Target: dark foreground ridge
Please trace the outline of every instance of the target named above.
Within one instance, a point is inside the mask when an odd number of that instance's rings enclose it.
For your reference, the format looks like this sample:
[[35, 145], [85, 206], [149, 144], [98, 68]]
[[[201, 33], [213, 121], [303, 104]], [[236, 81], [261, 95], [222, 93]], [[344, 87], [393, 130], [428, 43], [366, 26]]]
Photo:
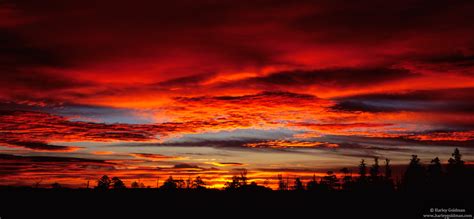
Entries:
[[109, 216], [114, 215], [132, 214], [134, 218], [147, 218], [151, 215], [169, 213], [177, 215], [188, 214], [199, 216], [198, 212], [206, 211], [208, 215], [223, 211], [238, 214], [264, 214], [266, 219], [271, 215], [289, 214], [294, 217], [298, 215], [329, 215], [323, 218], [351, 218], [355, 217], [400, 218], [459, 218], [471, 218], [474, 213], [474, 174], [472, 166], [465, 163], [459, 150], [455, 149], [444, 168], [438, 158], [434, 158], [428, 166], [424, 166], [414, 154], [400, 181], [393, 180], [389, 159], [385, 161], [383, 175], [376, 157], [373, 164], [369, 169], [363, 159], [358, 167], [357, 176], [353, 176], [347, 168], [342, 169], [343, 177], [339, 178], [331, 171], [325, 176], [318, 179], [314, 178], [305, 184], [297, 177], [292, 185], [280, 175], [279, 180], [278, 191], [249, 181], [245, 169], [229, 181], [222, 190], [206, 188], [206, 184], [200, 177], [186, 180], [177, 180], [170, 176], [159, 188], [146, 187], [135, 181], [129, 188], [117, 177], [101, 176], [94, 188], [66, 188], [57, 183], [52, 184], [51, 188], [31, 187], [0, 187], [0, 195], [2, 202], [0, 209], [0, 218], [23, 218], [32, 213], [41, 218], [58, 217], [67, 218], [72, 214], [89, 218], [92, 214], [96, 216], [102, 214]]
[[465, 214], [474, 214], [473, 193], [454, 193], [445, 191], [433, 193], [419, 192], [381, 192], [375, 193], [365, 192], [333, 191], [329, 192], [293, 191], [234, 191], [212, 190], [182, 190], [166, 191], [158, 189], [143, 189], [109, 190], [105, 191], [82, 189], [65, 189], [61, 190], [16, 188], [18, 189], [1, 190], [2, 204], [0, 212], [3, 218], [22, 218], [32, 213], [40, 218], [60, 217], [68, 218], [70, 214], [87, 218], [102, 215], [132, 215], [136, 218], [153, 218], [157, 215], [169, 214], [198, 216], [202, 214], [210, 216], [226, 212], [225, 215], [263, 215], [267, 218], [274, 215], [288, 215], [295, 216], [313, 215], [309, 218], [364, 218], [368, 217], [387, 218], [421, 218], [435, 209], [463, 209]]

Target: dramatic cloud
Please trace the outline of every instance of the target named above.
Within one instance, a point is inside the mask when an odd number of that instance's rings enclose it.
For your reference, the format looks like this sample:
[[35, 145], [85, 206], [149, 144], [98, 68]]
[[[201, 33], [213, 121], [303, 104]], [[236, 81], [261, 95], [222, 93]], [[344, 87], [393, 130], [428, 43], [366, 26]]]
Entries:
[[306, 148], [327, 147], [338, 147], [338, 145], [325, 142], [300, 141], [294, 141], [278, 140], [274, 140], [276, 141], [271, 141], [252, 143], [245, 144], [246, 147], [261, 148], [259, 147], [267, 148], [265, 147], [272, 148]]
[[331, 101], [321, 99], [312, 95], [283, 92], [263, 92], [258, 94], [235, 96], [209, 96], [186, 98], [177, 98], [177, 106], [172, 112], [175, 117], [179, 120], [189, 120], [192, 118], [198, 118], [202, 120], [229, 121], [238, 121], [242, 126], [253, 127], [251, 126], [264, 127], [278, 126], [280, 122], [291, 121], [298, 121], [313, 118], [319, 114], [324, 114], [327, 107], [332, 105]]
[[474, 111], [474, 104], [472, 104], [470, 100], [474, 98], [474, 88], [470, 87], [468, 88], [449, 89], [427, 90], [421, 90], [407, 91], [395, 93], [379, 93], [353, 96], [341, 98], [339, 103], [334, 106], [335, 109], [354, 111], [383, 112], [392, 111], [409, 111], [432, 112], [457, 113], [470, 113]]
[[[13, 2], [0, 5], [1, 13], [5, 15], [5, 25], [1, 25], [2, 53], [10, 69], [4, 85], [19, 88], [8, 92], [8, 98], [28, 97], [32, 93], [44, 99], [54, 92], [54, 98], [85, 103], [94, 103], [110, 105], [143, 105], [148, 101], [156, 104], [156, 97], [167, 98], [176, 92], [193, 93], [197, 90], [209, 93], [230, 83], [236, 85], [224, 93], [231, 94], [237, 89], [250, 89], [254, 92], [277, 86], [296, 92], [294, 86], [315, 84], [336, 89], [342, 86], [351, 86], [355, 88], [377, 86], [377, 83], [409, 78], [427, 73], [418, 67], [424, 64], [465, 63], [472, 56], [474, 45], [470, 40], [474, 35], [469, 20], [472, 3], [463, 1], [449, 4], [432, 4], [426, 5], [421, 2], [399, 2], [381, 6], [376, 2], [369, 2], [378, 9], [344, 4], [337, 1], [256, 1], [243, 5], [237, 2], [224, 2], [206, 1], [198, 4], [185, 0], [165, 3], [145, 0], [139, 4], [126, 4], [108, 0], [100, 3], [87, 1], [62, 3], [55, 1], [47, 1], [40, 4], [31, 1]], [[207, 89], [210, 84], [214, 84], [212, 90]], [[41, 88], [43, 93], [33, 92]]]
[[173, 160], [182, 159], [179, 157], [167, 156], [158, 154], [154, 154], [138, 153], [137, 153], [130, 154], [130, 155], [137, 158], [148, 159], [153, 161], [166, 160], [172, 159]]
[[[282, 0], [228, 1], [205, 1], [178, 0], [169, 2], [146, 0], [140, 2], [79, 0], [59, 1], [5, 0], [0, 4], [0, 151], [4, 153], [2, 174], [9, 175], [4, 181], [18, 183], [22, 178], [34, 183], [30, 176], [59, 178], [76, 187], [99, 174], [118, 175], [128, 183], [139, 178], [151, 185], [164, 175], [193, 176], [202, 173], [204, 178], [218, 187], [232, 174], [226, 170], [243, 166], [260, 182], [274, 178], [277, 171], [292, 173], [293, 169], [307, 177], [314, 167], [338, 167], [355, 163], [362, 157], [390, 157], [401, 164], [403, 156], [416, 153], [426, 157], [449, 151], [455, 146], [464, 148], [466, 162], [471, 162], [474, 125], [474, 14], [474, 3], [470, 1], [443, 2], [409, 1], [380, 2], [371, 0], [358, 4], [337, 0], [318, 0], [286, 1]], [[44, 162], [31, 158], [38, 155], [54, 157], [68, 156], [86, 160]], [[17, 168], [10, 164], [17, 160], [22, 164]], [[64, 175], [59, 174], [63, 168], [67, 170]], [[95, 162], [94, 158], [109, 159]]]
[[220, 167], [233, 167], [244, 166], [245, 164], [234, 162], [208, 162], [208, 164], [210, 164]]
[[6, 140], [6, 141], [2, 139], [0, 143], [6, 144], [1, 146], [14, 147], [20, 147], [33, 150], [36, 151], [41, 151], [60, 152], [69, 152], [78, 150], [80, 147], [67, 146], [51, 145], [43, 142], [21, 141], [10, 141]]
[[[233, 82], [232, 86], [241, 87], [259, 87], [265, 89], [280, 89], [298, 86], [299, 88], [311, 86], [337, 88], [337, 87], [342, 88], [369, 86], [375, 85], [380, 86], [380, 83], [386, 82], [390, 82], [416, 76], [415, 74], [403, 69], [381, 68], [341, 68], [339, 69], [307, 70], [301, 70], [277, 72], [264, 76], [243, 79], [243, 80], [237, 82]], [[229, 86], [232, 84], [225, 84], [222, 86]]]

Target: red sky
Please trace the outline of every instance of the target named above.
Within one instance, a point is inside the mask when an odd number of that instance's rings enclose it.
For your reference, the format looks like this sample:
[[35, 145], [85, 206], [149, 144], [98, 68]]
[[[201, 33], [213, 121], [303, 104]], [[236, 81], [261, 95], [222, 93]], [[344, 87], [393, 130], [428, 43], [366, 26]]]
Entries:
[[307, 176], [344, 166], [355, 167], [361, 158], [391, 158], [395, 164], [404, 164], [414, 152], [428, 161], [435, 156], [447, 159], [454, 147], [460, 147], [466, 161], [473, 161], [474, 123], [474, 5], [471, 1], [441, 2], [409, 1], [347, 3], [343, 1], [192, 1], [182, 0], [167, 2], [146, 0], [138, 2], [96, 1], [85, 0], [7, 1], [0, 2], [0, 99], [0, 178], [3, 184], [26, 184], [41, 180], [77, 186], [102, 174], [117, 175], [130, 181], [140, 179], [151, 185], [160, 177], [171, 175], [201, 175], [217, 186], [239, 169], [245, 167], [258, 182], [274, 178], [278, 173]]

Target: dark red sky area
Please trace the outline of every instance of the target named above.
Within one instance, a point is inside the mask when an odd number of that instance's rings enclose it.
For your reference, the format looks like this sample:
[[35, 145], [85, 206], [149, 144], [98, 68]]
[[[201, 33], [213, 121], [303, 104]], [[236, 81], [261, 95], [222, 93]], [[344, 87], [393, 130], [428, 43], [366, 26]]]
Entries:
[[[77, 169], [69, 163], [98, 162], [102, 173], [108, 170], [128, 179], [144, 178], [152, 181], [154, 177], [176, 173], [176, 165], [187, 164], [197, 174], [202, 173], [217, 186], [236, 168], [248, 168], [256, 179], [263, 180], [289, 168], [302, 175], [346, 165], [356, 165], [359, 158], [388, 157], [401, 164], [414, 152], [428, 158], [432, 156], [448, 156], [454, 147], [461, 147], [467, 161], [473, 161], [474, 118], [474, 3], [470, 1], [362, 1], [358, 2], [336, 1], [165, 1], [17, 0], [0, 2], [0, 152], [0, 165], [6, 165], [13, 160], [22, 160], [26, 168], [2, 170], [0, 175], [6, 184], [19, 184], [41, 178], [78, 186], [81, 181], [96, 177], [87, 165], [79, 165], [79, 174], [63, 175], [53, 168], [49, 171], [32, 170], [28, 165], [51, 157], [50, 165], [65, 165], [65, 169]], [[78, 158], [65, 161], [65, 157]]]

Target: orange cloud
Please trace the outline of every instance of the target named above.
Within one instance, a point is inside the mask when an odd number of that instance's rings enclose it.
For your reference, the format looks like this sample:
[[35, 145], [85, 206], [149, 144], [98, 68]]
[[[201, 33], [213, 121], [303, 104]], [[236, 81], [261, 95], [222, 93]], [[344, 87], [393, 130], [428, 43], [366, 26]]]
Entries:
[[416, 140], [425, 141], [470, 141], [474, 140], [474, 131], [456, 131], [454, 132], [435, 132], [424, 134], [420, 134], [409, 136], [407, 138]]
[[264, 147], [273, 148], [306, 148], [325, 147], [334, 148], [339, 146], [337, 144], [325, 142], [317, 142], [303, 141], [299, 141], [293, 140], [295, 141], [281, 140], [271, 140], [273, 141], [268, 141], [253, 143], [249, 143], [244, 145], [244, 146], [254, 148], [266, 148]]
[[204, 163], [209, 164], [220, 167], [231, 167], [240, 166], [244, 166], [246, 165], [242, 163], [232, 162], [206, 162]]
[[132, 153], [131, 156], [138, 158], [150, 160], [154, 161], [167, 160], [177, 160], [184, 159], [181, 157], [167, 156], [158, 154], [154, 154], [140, 153]]

